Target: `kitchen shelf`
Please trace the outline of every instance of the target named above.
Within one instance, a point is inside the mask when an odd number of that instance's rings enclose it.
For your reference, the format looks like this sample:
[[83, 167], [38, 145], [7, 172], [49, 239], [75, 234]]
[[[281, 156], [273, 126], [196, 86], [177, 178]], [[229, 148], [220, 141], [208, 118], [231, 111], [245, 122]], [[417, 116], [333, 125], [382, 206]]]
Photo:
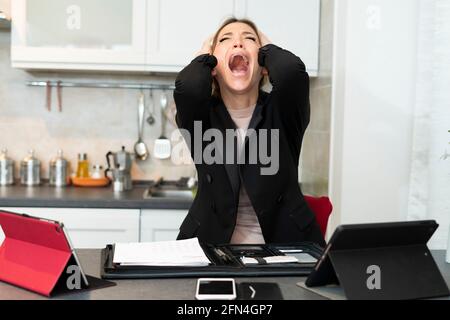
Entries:
[[112, 83], [90, 82], [83, 82], [61, 81], [35, 81], [30, 80], [26, 81], [26, 85], [31, 86], [48, 87], [46, 86], [55, 87], [73, 87], [96, 88], [109, 88], [132, 89], [138, 89], [142, 90], [145, 89], [168, 90], [174, 90], [176, 86], [168, 84], [156, 84], [134, 83]]

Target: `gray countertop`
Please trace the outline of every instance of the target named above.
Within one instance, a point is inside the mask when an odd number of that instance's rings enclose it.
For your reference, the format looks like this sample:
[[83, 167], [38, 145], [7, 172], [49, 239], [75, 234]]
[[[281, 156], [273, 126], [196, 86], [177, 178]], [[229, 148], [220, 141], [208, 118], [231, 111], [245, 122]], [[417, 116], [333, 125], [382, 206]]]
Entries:
[[[76, 293], [54, 297], [53, 299], [68, 299], [72, 300], [77, 299], [109, 300], [114, 299], [134, 299], [185, 300], [189, 300], [194, 299], [196, 278], [185, 278], [181, 279], [156, 279], [134, 280], [118, 280], [114, 281], [117, 285], [112, 287]], [[305, 280], [304, 277], [260, 277], [256, 278], [235, 278], [237, 283], [244, 282], [267, 282], [278, 283], [282, 292], [284, 299], [291, 300], [316, 300], [325, 299], [324, 297], [298, 286], [297, 283]], [[94, 249], [77, 250], [79, 256], [81, 265], [87, 274], [98, 277], [100, 272], [100, 250]], [[5, 283], [0, 283], [0, 300], [20, 299], [47, 299], [47, 298], [26, 290], [21, 289]], [[445, 251], [433, 251], [433, 255], [440, 270], [448, 285], [450, 285], [450, 264], [444, 263]]]
[[145, 184], [134, 185], [132, 190], [118, 193], [113, 191], [112, 187], [88, 188], [70, 186], [62, 188], [57, 188], [44, 184], [40, 186], [29, 187], [16, 184], [11, 186], [0, 186], [0, 207], [56, 207], [79, 208], [111, 208], [134, 209], [189, 209], [192, 201], [187, 199], [170, 199], [158, 198], [144, 199], [143, 194], [147, 187]]
[[[174, 279], [115, 280], [116, 286], [77, 293], [72, 293], [53, 298], [54, 299], [66, 299], [70, 300], [79, 299], [105, 300], [118, 299], [131, 300], [143, 299], [150, 300], [154, 299], [163, 300], [193, 300], [194, 298], [197, 278], [178, 278]], [[274, 282], [278, 283], [282, 292], [284, 299], [300, 299], [315, 300], [324, 298], [307, 290], [303, 289], [296, 285], [297, 282], [306, 279], [301, 277], [276, 277], [266, 278], [263, 277], [259, 278], [236, 278], [237, 283], [246, 281], [257, 282]], [[82, 249], [77, 250], [81, 265], [86, 273], [93, 276], [99, 277], [100, 271], [100, 250], [94, 249]], [[21, 289], [5, 283], [0, 283], [0, 300], [47, 299], [47, 298], [26, 290]]]

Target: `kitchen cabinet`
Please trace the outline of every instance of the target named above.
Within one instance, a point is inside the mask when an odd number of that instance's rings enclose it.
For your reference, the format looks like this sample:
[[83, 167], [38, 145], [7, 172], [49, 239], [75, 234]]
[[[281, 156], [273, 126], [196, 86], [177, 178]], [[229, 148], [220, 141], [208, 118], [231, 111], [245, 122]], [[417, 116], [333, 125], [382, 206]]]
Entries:
[[141, 241], [144, 242], [162, 241], [171, 240], [176, 240], [181, 224], [189, 211], [187, 210], [161, 210], [145, 209], [141, 211]]
[[318, 67], [319, 51], [320, 0], [284, 0], [280, 2], [269, 0], [201, 0], [182, 1], [176, 0], [148, 0], [147, 14], [147, 58], [146, 63], [149, 71], [169, 71], [178, 72], [194, 58], [195, 54], [200, 48], [203, 41], [216, 30], [226, 18], [233, 16], [240, 18], [249, 18], [276, 44], [291, 51], [302, 58], [311, 76], [317, 75]]
[[22, 68], [53, 69], [112, 70], [143, 71], [145, 62], [145, 50], [146, 0], [134, 0], [130, 1], [114, 0], [42, 0], [38, 1], [24, 0], [13, 0], [12, 4], [12, 33], [11, 52], [12, 66]]
[[149, 71], [169, 71], [178, 72], [193, 59], [203, 43], [220, 25], [224, 20], [234, 14], [234, 0], [192, 0], [188, 1], [172, 0], [148, 0], [147, 13], [147, 58], [146, 63]]
[[236, 6], [236, 16], [248, 18], [254, 22], [261, 31], [265, 33], [270, 40], [275, 44], [292, 52], [300, 57], [305, 64], [310, 75], [313, 76], [317, 75], [319, 64], [319, 37], [320, 15], [320, 0], [285, 0], [281, 1], [265, 0], [235, 0], [240, 4]]
[[97, 209], [75, 208], [41, 208], [19, 207], [5, 207], [0, 209], [20, 213], [24, 213], [35, 216], [58, 221], [63, 222], [68, 232], [71, 242], [75, 248], [103, 248], [108, 244], [119, 242], [135, 242], [139, 241], [139, 233], [140, 209]]
[[276, 44], [293, 52], [303, 59], [311, 76], [316, 76], [318, 67], [320, 0], [285, 0], [276, 2], [268, 0], [134, 0], [130, 1], [114, 0], [43, 0], [39, 1], [23, 0], [14, 0], [12, 4], [12, 33], [11, 58], [13, 67], [32, 69], [66, 69], [151, 72], [178, 72], [192, 60], [206, 38], [214, 32], [226, 18], [233, 16], [250, 18]]
[[[103, 248], [108, 244], [119, 242], [147, 242], [171, 240], [176, 240], [180, 226], [187, 214], [189, 210], [157, 209], [133, 209], [59, 208], [15, 207], [4, 207], [0, 209], [20, 213], [25, 213], [30, 215], [63, 222], [67, 229], [70, 238], [75, 248]], [[2, 240], [2, 233], [0, 228], [0, 244]]]

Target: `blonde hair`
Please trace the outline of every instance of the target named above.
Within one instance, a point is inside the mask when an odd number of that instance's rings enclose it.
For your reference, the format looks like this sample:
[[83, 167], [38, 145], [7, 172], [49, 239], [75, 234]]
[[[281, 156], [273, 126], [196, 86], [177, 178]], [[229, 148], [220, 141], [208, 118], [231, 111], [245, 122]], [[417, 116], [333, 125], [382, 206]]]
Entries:
[[[258, 29], [255, 23], [252, 21], [248, 19], [239, 19], [234, 17], [230, 17], [222, 23], [222, 24], [216, 32], [213, 38], [213, 40], [211, 44], [211, 55], [214, 51], [215, 46], [216, 47], [218, 39], [218, 37], [223, 28], [230, 24], [235, 23], [242, 23], [246, 24], [252, 28], [255, 32], [259, 43], [261, 44], [261, 40], [259, 34]], [[221, 97], [219, 84], [215, 78], [213, 78], [212, 93], [212, 95], [216, 97]], [[264, 76], [263, 76], [259, 84], [259, 88], [261, 89], [264, 85], [266, 81], [266, 77]]]

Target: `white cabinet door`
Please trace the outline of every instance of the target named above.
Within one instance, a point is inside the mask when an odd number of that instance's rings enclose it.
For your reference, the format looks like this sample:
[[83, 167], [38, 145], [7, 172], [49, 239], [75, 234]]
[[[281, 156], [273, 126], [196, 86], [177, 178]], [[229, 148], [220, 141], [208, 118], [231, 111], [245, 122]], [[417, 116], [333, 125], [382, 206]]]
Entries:
[[145, 62], [145, 52], [146, 0], [134, 0], [130, 1], [116, 0], [13, 0], [12, 5], [12, 34], [11, 57], [13, 67], [29, 68], [105, 70], [143, 70]]
[[147, 13], [147, 63], [149, 71], [155, 71], [178, 72], [192, 60], [200, 49], [203, 41], [217, 29], [225, 19], [233, 15], [234, 5], [234, 0], [148, 0]]
[[25, 213], [34, 216], [58, 221], [64, 223], [68, 232], [71, 241], [75, 248], [103, 248], [108, 244], [119, 242], [139, 242], [139, 221], [140, 209], [102, 209], [68, 208], [45, 208], [5, 207], [0, 209], [20, 213]]
[[129, 71], [178, 72], [192, 60], [206, 38], [217, 30], [223, 21], [230, 16], [247, 17], [255, 21], [257, 25], [274, 43], [295, 53], [303, 59], [311, 75], [315, 75], [318, 69], [320, 0], [282, 0], [277, 2], [270, 0], [134, 0], [127, 1], [119, 0], [13, 0], [12, 5], [12, 27], [11, 58], [13, 67], [35, 69], [61, 69]]
[[181, 224], [188, 212], [188, 210], [158, 210], [146, 209], [141, 211], [141, 242], [146, 242], [176, 240]]
[[317, 75], [318, 67], [319, 49], [320, 9], [320, 0], [282, 0], [278, 1], [268, 0], [236, 0], [238, 4], [236, 7], [240, 12], [236, 12], [237, 17], [245, 17], [251, 19], [263, 33], [265, 33], [273, 43], [292, 52], [300, 57], [306, 65], [307, 69], [311, 76]]

